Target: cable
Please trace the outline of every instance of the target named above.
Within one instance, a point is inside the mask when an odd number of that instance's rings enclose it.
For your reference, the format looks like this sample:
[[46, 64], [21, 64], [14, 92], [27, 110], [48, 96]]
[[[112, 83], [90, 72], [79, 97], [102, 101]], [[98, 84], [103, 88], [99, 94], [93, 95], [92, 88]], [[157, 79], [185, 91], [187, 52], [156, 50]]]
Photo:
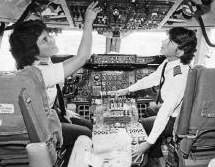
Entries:
[[3, 30], [10, 30], [20, 25], [20, 23], [21, 23], [26, 19], [30, 12], [34, 11], [37, 6], [38, 8], [38, 5], [34, 2], [37, 0], [32, 0], [32, 2], [27, 6], [25, 10], [20, 17], [13, 25], [9, 26], [8, 26]]
[[208, 37], [207, 33], [206, 32], [205, 26], [202, 18], [200, 14], [199, 16], [196, 15], [195, 17], [198, 22], [200, 25], [203, 35], [205, 39], [205, 40], [210, 47], [215, 47], [215, 44], [212, 44]]
[[[209, 12], [210, 8], [210, 5], [212, 1], [210, 0], [208, 2], [204, 2], [206, 3], [205, 5], [203, 4], [201, 5], [197, 4], [194, 6], [189, 3], [187, 3], [188, 6], [190, 10], [193, 17], [195, 17], [195, 18], [199, 24], [202, 31], [202, 33], [204, 37], [207, 44], [211, 47], [215, 47], [215, 44], [212, 44], [208, 37], [205, 27], [203, 20], [201, 16], [208, 12]], [[195, 12], [194, 7], [198, 8], [197, 9]]]
[[0, 23], [1, 24], [0, 29], [0, 36], [2, 36], [5, 28], [5, 23], [3, 22]]

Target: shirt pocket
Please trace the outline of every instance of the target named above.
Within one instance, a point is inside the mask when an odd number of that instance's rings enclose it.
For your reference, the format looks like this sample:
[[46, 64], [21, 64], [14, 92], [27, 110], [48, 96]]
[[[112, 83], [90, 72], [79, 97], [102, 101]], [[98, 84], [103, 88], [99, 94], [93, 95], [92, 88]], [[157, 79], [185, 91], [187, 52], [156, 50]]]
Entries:
[[210, 101], [206, 101], [208, 102], [203, 102], [203, 106], [201, 112], [201, 116], [206, 117], [212, 118], [215, 117], [215, 106], [214, 102]]

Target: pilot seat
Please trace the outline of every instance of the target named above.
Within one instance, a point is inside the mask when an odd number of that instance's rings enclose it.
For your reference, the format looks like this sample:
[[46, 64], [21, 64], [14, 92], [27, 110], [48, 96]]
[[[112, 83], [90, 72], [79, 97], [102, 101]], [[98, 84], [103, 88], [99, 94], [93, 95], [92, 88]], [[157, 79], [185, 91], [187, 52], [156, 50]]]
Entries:
[[207, 167], [210, 160], [215, 157], [215, 68], [208, 68], [198, 65], [190, 69], [188, 76], [186, 87], [181, 110], [180, 114], [175, 123], [173, 135], [173, 140], [168, 144], [169, 152], [166, 165], [168, 167]]

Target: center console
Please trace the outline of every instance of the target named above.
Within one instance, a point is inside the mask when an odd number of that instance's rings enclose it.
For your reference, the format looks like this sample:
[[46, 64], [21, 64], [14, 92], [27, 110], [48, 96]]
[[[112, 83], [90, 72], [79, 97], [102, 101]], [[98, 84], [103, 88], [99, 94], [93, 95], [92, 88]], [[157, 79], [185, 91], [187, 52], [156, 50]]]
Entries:
[[131, 156], [132, 150], [133, 150], [139, 147], [140, 143], [145, 142], [147, 138], [147, 134], [142, 126], [138, 121], [138, 111], [136, 107], [135, 99], [129, 99], [123, 98], [117, 99], [109, 98], [104, 103], [96, 105], [96, 108], [94, 116], [95, 124], [93, 128], [93, 138], [94, 154], [100, 158], [103, 166], [108, 167], [114, 164], [119, 167], [130, 167], [132, 163], [132, 165], [138, 165], [142, 162], [144, 158], [144, 154], [140, 156]]

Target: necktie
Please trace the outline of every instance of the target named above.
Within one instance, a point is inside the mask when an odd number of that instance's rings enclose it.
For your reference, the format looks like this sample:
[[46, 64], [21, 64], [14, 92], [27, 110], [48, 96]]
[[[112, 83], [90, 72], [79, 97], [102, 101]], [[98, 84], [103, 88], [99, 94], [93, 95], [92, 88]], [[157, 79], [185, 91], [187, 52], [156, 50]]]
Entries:
[[164, 83], [165, 79], [164, 74], [167, 63], [168, 62], [166, 62], [163, 67], [161, 74], [160, 82], [159, 87], [159, 88], [156, 99], [156, 104], [158, 104], [158, 102], [162, 103], [163, 101], [161, 98], [161, 89]]
[[59, 107], [61, 111], [62, 116], [63, 115], [66, 115], [66, 111], [64, 103], [63, 95], [60, 87], [59, 84], [56, 84], [57, 92], [57, 100], [58, 98]]

